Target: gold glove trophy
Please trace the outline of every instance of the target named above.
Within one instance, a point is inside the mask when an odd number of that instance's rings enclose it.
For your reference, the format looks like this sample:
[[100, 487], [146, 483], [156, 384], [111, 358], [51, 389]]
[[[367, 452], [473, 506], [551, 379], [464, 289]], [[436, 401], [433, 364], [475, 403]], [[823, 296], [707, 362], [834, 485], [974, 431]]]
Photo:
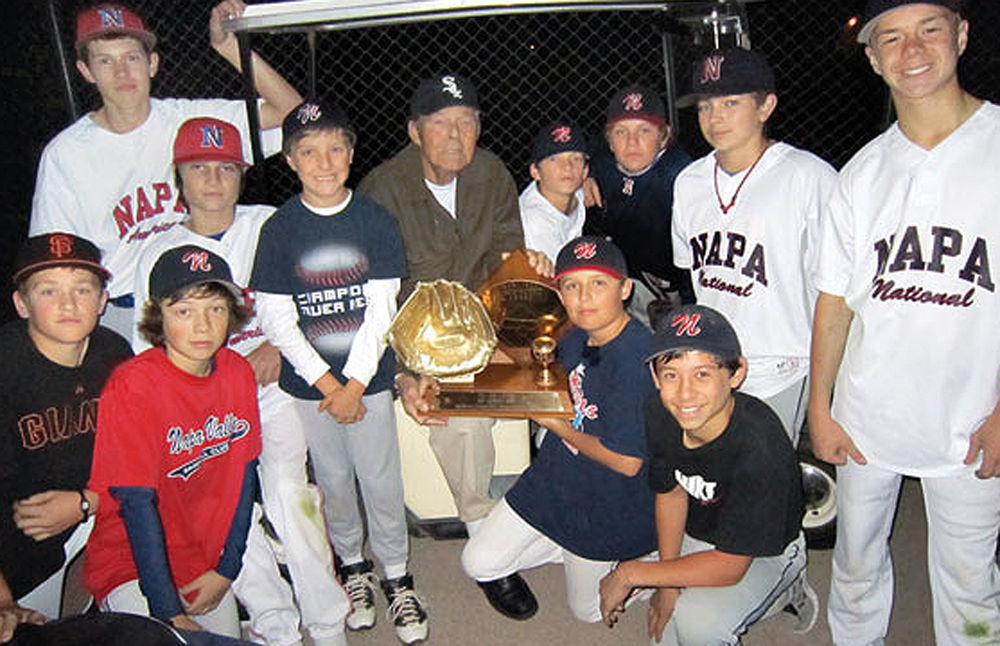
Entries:
[[420, 283], [400, 309], [388, 332], [389, 341], [403, 365], [413, 372], [438, 378], [441, 391], [430, 402], [432, 415], [509, 418], [552, 417], [573, 418], [573, 412], [565, 371], [555, 361], [556, 342], [572, 326], [551, 282], [535, 272], [523, 250], [510, 255], [480, 288], [478, 297], [460, 284], [443, 280]]

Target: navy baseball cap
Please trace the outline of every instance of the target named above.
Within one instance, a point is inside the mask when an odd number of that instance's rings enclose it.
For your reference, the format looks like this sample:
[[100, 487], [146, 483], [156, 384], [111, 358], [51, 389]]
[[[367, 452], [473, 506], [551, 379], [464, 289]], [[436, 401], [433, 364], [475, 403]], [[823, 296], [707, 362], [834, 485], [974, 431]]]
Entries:
[[715, 50], [698, 60], [693, 66], [691, 93], [680, 98], [677, 102], [678, 107], [691, 107], [704, 97], [737, 95], [758, 92], [775, 93], [774, 73], [764, 56], [757, 52], [737, 47]]
[[960, 0], [869, 0], [866, 5], [864, 15], [865, 24], [860, 31], [857, 38], [857, 43], [868, 44], [879, 18], [890, 11], [904, 5], [917, 4], [928, 4], [941, 6], [960, 14], [961, 6]]
[[568, 121], [554, 121], [542, 128], [537, 134], [533, 143], [531, 163], [535, 164], [550, 156], [566, 152], [579, 152], [589, 157], [588, 152], [588, 143], [586, 135], [575, 123]]
[[234, 296], [238, 302], [242, 302], [243, 292], [233, 281], [230, 267], [223, 258], [208, 250], [194, 245], [185, 245], [167, 250], [158, 258], [151, 271], [149, 281], [149, 297], [160, 299], [168, 297], [182, 289], [210, 282], [216, 282], [227, 288]]
[[410, 119], [415, 120], [419, 117], [429, 115], [442, 109], [455, 106], [465, 106], [479, 111], [478, 93], [474, 85], [467, 79], [460, 75], [452, 73], [444, 73], [433, 77], [425, 79], [419, 84], [410, 101]]
[[699, 351], [714, 355], [722, 360], [736, 359], [742, 356], [741, 346], [735, 331], [727, 319], [719, 312], [709, 307], [698, 305], [685, 305], [670, 311], [665, 319], [665, 324], [655, 333], [652, 343], [653, 352], [644, 360], [648, 362], [663, 354], [673, 351]]
[[55, 232], [29, 237], [19, 251], [15, 263], [15, 272], [12, 279], [16, 285], [35, 272], [49, 268], [65, 266], [83, 268], [91, 271], [105, 283], [111, 276], [110, 272], [101, 265], [101, 254], [98, 248], [88, 240], [69, 233]]
[[639, 119], [647, 121], [659, 126], [664, 126], [666, 122], [664, 103], [657, 93], [649, 88], [641, 85], [631, 85], [621, 89], [613, 95], [608, 105], [606, 113], [606, 127], [613, 125], [615, 122], [626, 119]]
[[578, 270], [593, 270], [602, 272], [618, 279], [624, 278], [627, 274], [627, 268], [624, 256], [618, 247], [607, 239], [597, 236], [581, 236], [570, 241], [562, 247], [557, 257], [555, 268], [555, 275], [553, 279], [557, 281], [566, 274]]
[[282, 138], [287, 141], [300, 132], [310, 130], [342, 130], [356, 137], [356, 132], [352, 123], [345, 112], [337, 105], [310, 99], [300, 104], [286, 115], [282, 123]]

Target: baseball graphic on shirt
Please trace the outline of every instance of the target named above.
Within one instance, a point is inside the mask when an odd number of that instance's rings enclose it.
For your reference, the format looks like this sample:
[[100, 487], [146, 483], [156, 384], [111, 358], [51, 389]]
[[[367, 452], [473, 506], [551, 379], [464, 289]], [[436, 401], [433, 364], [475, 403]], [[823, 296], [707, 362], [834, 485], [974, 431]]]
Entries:
[[342, 245], [327, 245], [306, 253], [302, 257], [300, 263], [295, 268], [297, 276], [308, 285], [314, 287], [328, 287], [356, 283], [365, 279], [369, 265], [367, 256], [354, 246]]
[[304, 325], [303, 331], [307, 339], [319, 352], [329, 354], [349, 352], [353, 338], [363, 322], [364, 317], [363, 313], [352, 313], [345, 315], [316, 321]]

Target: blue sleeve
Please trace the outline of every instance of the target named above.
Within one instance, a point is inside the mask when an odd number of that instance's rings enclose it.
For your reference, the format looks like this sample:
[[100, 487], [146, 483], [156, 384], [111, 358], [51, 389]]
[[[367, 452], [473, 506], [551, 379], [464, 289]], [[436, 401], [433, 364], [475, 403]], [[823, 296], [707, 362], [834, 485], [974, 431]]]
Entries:
[[178, 596], [169, 568], [161, 520], [158, 514], [156, 492], [150, 487], [112, 487], [108, 490], [120, 505], [119, 514], [123, 519], [139, 577], [140, 588], [147, 599], [151, 615], [165, 621], [185, 612]]
[[235, 580], [240, 571], [250, 525], [253, 505], [258, 484], [257, 473], [257, 460], [255, 459], [246, 465], [240, 497], [218, 566], [215, 569], [217, 573], [231, 580]]

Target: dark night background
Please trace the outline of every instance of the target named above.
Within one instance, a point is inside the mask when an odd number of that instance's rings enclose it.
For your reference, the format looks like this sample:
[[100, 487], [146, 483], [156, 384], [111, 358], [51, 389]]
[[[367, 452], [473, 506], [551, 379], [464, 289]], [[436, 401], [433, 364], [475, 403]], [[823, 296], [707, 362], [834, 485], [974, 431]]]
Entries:
[[[681, 94], [689, 83], [690, 63], [704, 47], [675, 13], [556, 13], [464, 19], [376, 28], [320, 32], [317, 38], [317, 94], [340, 103], [357, 123], [360, 134], [351, 183], [405, 144], [405, 105], [419, 78], [448, 68], [466, 74], [478, 85], [484, 110], [482, 143], [505, 159], [520, 187], [527, 182], [527, 157], [532, 135], [544, 123], [560, 115], [574, 118], [595, 134], [599, 133], [607, 98], [616, 88], [638, 80], [665, 92], [661, 33], [672, 33], [676, 80]], [[779, 107], [770, 124], [771, 135], [817, 153], [839, 167], [867, 140], [886, 126], [889, 118], [887, 94], [854, 41], [847, 20], [862, 11], [864, 0], [767, 0], [746, 5], [752, 47], [764, 53], [777, 70]], [[54, 34], [50, 5], [67, 53], [73, 96], [79, 114], [97, 107], [98, 95], [84, 84], [73, 66], [72, 31], [79, 0], [8, 0], [0, 4], [4, 54], [0, 60], [0, 134], [9, 147], [0, 160], [0, 189], [7, 225], [0, 241], [0, 275], [8, 276], [13, 253], [26, 235], [37, 162], [45, 143], [73, 119]], [[207, 20], [213, 0], [136, 0], [128, 3], [139, 10], [160, 39], [161, 70], [153, 85], [154, 96], [239, 96], [241, 79], [207, 44]], [[964, 86], [978, 96], [1000, 100], [1000, 0], [966, 0], [964, 11], [971, 23], [971, 40], [960, 70]], [[253, 45], [305, 94], [308, 90], [308, 51], [304, 34], [255, 35]], [[279, 204], [295, 190], [293, 179], [281, 161], [274, 158], [252, 170], [243, 201]], [[679, 141], [694, 156], [706, 152], [691, 115], [681, 112]], [[0, 321], [13, 315], [8, 297], [0, 297]]]

